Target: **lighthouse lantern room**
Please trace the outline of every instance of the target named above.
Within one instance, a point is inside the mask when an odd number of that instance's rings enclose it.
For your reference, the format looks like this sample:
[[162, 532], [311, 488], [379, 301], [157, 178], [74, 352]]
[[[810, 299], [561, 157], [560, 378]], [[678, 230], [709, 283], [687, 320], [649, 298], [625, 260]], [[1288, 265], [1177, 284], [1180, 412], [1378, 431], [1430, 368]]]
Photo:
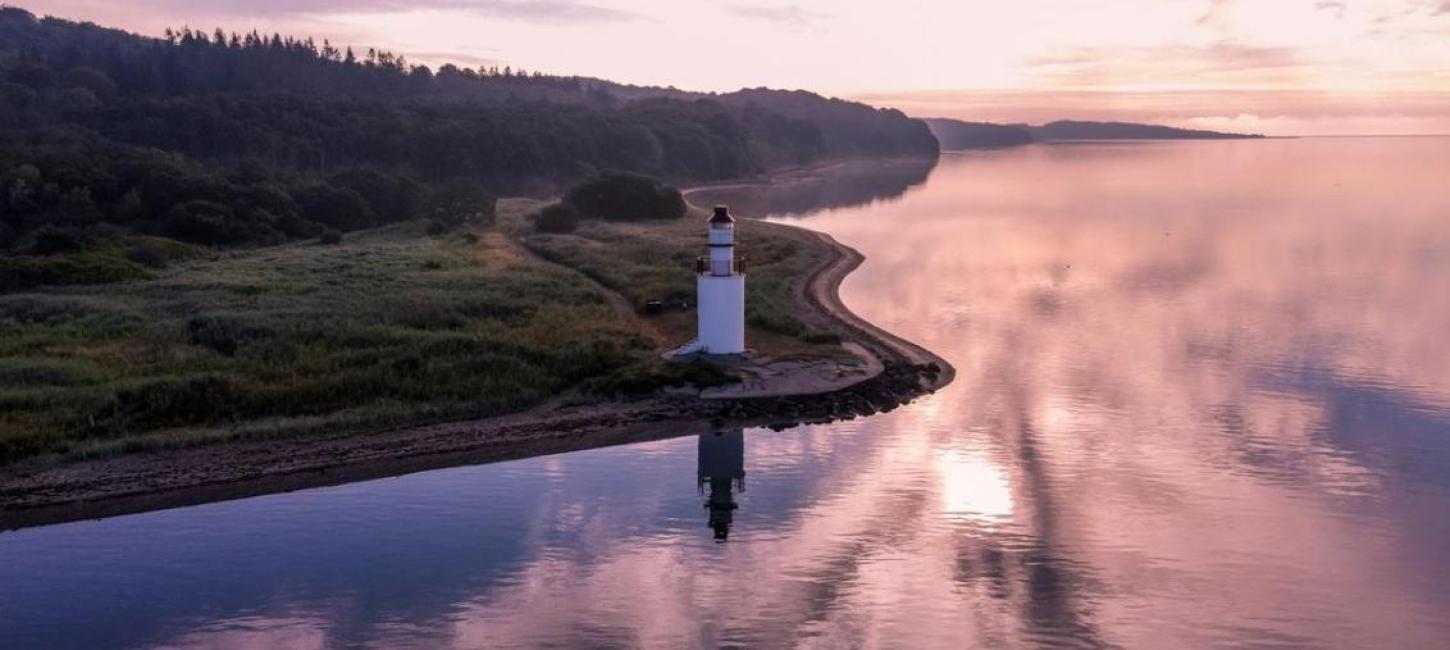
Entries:
[[745, 352], [744, 317], [745, 292], [744, 288], [745, 276], [741, 259], [736, 257], [734, 251], [735, 220], [726, 206], [716, 206], [713, 215], [708, 222], [708, 256], [699, 258], [696, 265], [698, 300], [698, 339], [692, 347], [706, 354], [740, 354]]

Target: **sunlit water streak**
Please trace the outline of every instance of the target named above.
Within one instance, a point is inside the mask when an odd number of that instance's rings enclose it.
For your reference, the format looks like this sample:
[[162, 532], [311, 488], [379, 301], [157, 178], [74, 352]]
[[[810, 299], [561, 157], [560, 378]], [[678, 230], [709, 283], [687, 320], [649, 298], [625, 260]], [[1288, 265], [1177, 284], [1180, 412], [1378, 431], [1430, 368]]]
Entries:
[[[807, 647], [1200, 646], [1450, 647], [1450, 354], [1443, 340], [1450, 329], [1450, 139], [1336, 139], [1052, 146], [943, 157], [935, 169], [894, 166], [870, 184], [858, 176], [780, 190], [778, 218], [831, 233], [869, 256], [842, 288], [845, 301], [863, 315], [944, 355], [959, 369], [952, 387], [891, 413], [832, 425], [745, 431], [743, 466], [726, 433], [688, 432], [681, 438], [0, 534], [0, 647], [803, 646]], [[771, 194], [708, 197], [771, 213]]]

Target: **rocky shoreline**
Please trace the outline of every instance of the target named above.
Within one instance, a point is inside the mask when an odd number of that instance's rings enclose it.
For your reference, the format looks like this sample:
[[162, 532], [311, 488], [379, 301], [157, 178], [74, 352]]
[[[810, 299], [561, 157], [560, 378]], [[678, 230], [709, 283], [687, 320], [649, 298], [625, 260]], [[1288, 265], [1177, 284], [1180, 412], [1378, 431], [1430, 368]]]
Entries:
[[250, 441], [92, 460], [0, 476], [0, 530], [152, 510], [385, 477], [445, 467], [485, 463], [691, 434], [704, 427], [761, 426], [777, 429], [854, 418], [887, 411], [949, 384], [955, 374], [950, 365], [930, 352], [881, 329], [850, 312], [839, 300], [839, 283], [865, 259], [858, 252], [823, 234], [811, 233], [837, 253], [797, 285], [804, 319], [857, 344], [879, 360], [882, 371], [827, 392], [732, 399], [703, 399], [697, 396], [666, 395], [636, 402], [581, 405], [550, 404], [509, 416], [382, 432], [267, 441]]

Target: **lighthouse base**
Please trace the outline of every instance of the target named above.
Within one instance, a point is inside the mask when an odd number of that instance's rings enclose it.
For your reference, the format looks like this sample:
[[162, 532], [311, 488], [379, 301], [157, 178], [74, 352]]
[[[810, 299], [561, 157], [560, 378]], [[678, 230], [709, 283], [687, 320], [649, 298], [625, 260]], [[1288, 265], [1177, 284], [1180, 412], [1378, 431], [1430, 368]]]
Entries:
[[721, 276], [699, 274], [697, 283], [698, 307], [698, 341], [702, 354], [741, 354], [745, 352], [745, 320], [744, 315], [745, 293], [744, 287], [745, 275], [737, 274]]

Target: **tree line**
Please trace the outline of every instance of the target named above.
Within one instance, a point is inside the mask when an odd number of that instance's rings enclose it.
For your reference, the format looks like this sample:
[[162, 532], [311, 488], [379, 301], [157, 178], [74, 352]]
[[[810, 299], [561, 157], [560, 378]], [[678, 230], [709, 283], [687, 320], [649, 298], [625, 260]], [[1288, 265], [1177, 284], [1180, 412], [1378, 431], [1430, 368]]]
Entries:
[[[937, 144], [923, 124], [894, 112], [805, 93], [758, 89], [715, 96], [502, 69], [416, 66], [389, 52], [364, 51], [275, 34], [171, 31], [163, 38], [147, 38], [90, 24], [34, 16], [17, 8], [0, 8], [0, 246], [10, 267], [44, 265], [14, 257], [85, 252], [101, 240], [143, 235], [208, 246], [271, 243], [425, 217], [445, 228], [464, 218], [489, 218], [492, 208], [451, 214], [448, 206], [487, 205], [499, 194], [546, 194], [610, 168], [684, 182], [735, 178], [839, 156], [935, 154]], [[34, 283], [56, 281], [56, 273], [38, 273]]]

